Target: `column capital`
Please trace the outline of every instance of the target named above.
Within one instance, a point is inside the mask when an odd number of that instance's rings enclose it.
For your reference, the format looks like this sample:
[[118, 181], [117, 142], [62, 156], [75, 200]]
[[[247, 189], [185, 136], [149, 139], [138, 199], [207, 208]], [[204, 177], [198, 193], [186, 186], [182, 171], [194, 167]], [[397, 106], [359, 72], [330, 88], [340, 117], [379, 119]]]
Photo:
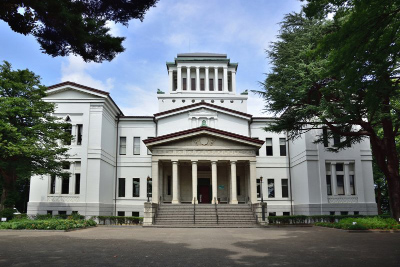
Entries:
[[331, 165], [336, 165], [336, 162], [331, 162]]
[[230, 160], [231, 165], [232, 164], [236, 164], [237, 162], [237, 160]]
[[198, 162], [198, 160], [191, 160], [192, 164], [197, 164]]
[[211, 160], [212, 165], [213, 164], [217, 164], [217, 161], [215, 160]]
[[349, 165], [351, 163], [349, 162], [344, 162], [344, 165]]
[[196, 69], [200, 69], [200, 66], [196, 66]]
[[206, 68], [208, 71], [209, 67], [210, 66], [205, 66], [205, 70]]

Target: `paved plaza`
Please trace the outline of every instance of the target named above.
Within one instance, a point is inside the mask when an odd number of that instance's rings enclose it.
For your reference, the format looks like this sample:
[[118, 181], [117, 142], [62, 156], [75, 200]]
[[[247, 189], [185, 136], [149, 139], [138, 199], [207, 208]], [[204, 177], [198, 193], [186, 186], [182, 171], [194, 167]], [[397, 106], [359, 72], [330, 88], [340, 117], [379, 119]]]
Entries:
[[233, 266], [238, 265], [261, 266], [400, 266], [400, 233], [362, 232], [356, 233], [339, 230], [316, 227], [256, 228], [156, 228], [100, 226], [93, 228], [68, 232], [34, 231], [0, 231], [0, 266], [125, 266]]

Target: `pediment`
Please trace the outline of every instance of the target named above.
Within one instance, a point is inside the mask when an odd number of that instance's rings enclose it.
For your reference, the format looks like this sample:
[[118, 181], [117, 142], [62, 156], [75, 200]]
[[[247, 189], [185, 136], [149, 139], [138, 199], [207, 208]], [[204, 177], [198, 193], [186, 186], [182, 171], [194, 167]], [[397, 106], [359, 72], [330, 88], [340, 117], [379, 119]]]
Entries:
[[63, 88], [63, 90], [59, 90], [51, 92], [48, 93], [48, 97], [50, 97], [54, 99], [86, 99], [101, 98], [105, 98], [93, 93], [86, 92], [72, 88]]
[[158, 147], [175, 147], [193, 149], [199, 149], [203, 148], [210, 149], [220, 149], [229, 147], [230, 148], [249, 147], [250, 145], [239, 142], [236, 140], [232, 140], [214, 136], [209, 134], [200, 134], [198, 135], [184, 138], [180, 140], [173, 141], [164, 143], [159, 145]]

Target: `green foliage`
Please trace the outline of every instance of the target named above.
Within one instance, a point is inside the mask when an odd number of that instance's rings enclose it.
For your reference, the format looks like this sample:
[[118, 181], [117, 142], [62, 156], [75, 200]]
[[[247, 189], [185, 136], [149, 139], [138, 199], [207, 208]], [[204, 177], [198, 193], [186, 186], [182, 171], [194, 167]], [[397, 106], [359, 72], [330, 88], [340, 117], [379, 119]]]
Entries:
[[[105, 1], [41, 0], [2, 0], [0, 3], [0, 19], [8, 23], [12, 30], [25, 35], [32, 34], [38, 41], [43, 52], [48, 54], [54, 57], [59, 56], [66, 56], [70, 54], [80, 55], [86, 61], [102, 62], [104, 60], [110, 61], [119, 53], [123, 52], [122, 41], [126, 38], [122, 37], [114, 37], [109, 33], [110, 29], [106, 23], [110, 21], [128, 26], [128, 21], [132, 19], [138, 19], [143, 21], [145, 13], [149, 8], [154, 6], [158, 0], [140, 0], [130, 1], [126, 0], [118, 1]], [[21, 7], [25, 11], [21, 14], [19, 10]]]
[[25, 219], [13, 220], [6, 222], [0, 223], [0, 229], [12, 229], [17, 230], [21, 229], [50, 230], [66, 230], [96, 226], [96, 222], [92, 220], [84, 220], [66, 219], [68, 220], [60, 219], [53, 218], [51, 219], [45, 219], [35, 220]]
[[321, 226], [349, 230], [355, 230], [378, 229], [382, 229], [386, 230], [391, 229], [400, 229], [400, 225], [392, 218], [372, 217], [367, 218], [345, 218], [337, 222], [333, 223], [329, 223], [323, 222], [314, 224], [317, 226]]
[[120, 225], [127, 224], [132, 225], [141, 224], [143, 221], [143, 217], [127, 216], [97, 216], [97, 218], [99, 221], [99, 223], [104, 225], [109, 224], [115, 224], [113, 225], [120, 224]]
[[[351, 218], [368, 218], [375, 217], [377, 216], [355, 215], [314, 215], [310, 216], [302, 215], [293, 215], [291, 216], [269, 216], [268, 219], [269, 224], [289, 225], [290, 224], [305, 224], [328, 223], [332, 223], [340, 221], [344, 219]], [[383, 219], [391, 217], [388, 215], [383, 215], [378, 217], [379, 218], [383, 218]]]
[[[60, 140], [67, 143], [72, 138], [71, 134], [63, 130], [70, 125], [56, 117], [51, 115], [54, 111], [55, 105], [41, 100], [46, 94], [46, 87], [40, 84], [40, 77], [28, 70], [12, 70], [10, 63], [4, 62], [0, 67], [0, 177], [3, 187], [2, 206], [13, 207], [18, 198], [15, 189], [17, 180], [29, 179], [33, 175], [54, 174], [63, 177], [69, 174], [62, 172], [62, 166], [61, 159], [68, 157], [68, 148], [61, 145]], [[8, 198], [7, 202], [4, 198]]]
[[14, 211], [13, 208], [6, 208], [1, 211], [0, 212], [0, 218], [3, 217], [8, 219], [6, 220], [10, 220], [12, 219], [14, 215], [13, 216]]

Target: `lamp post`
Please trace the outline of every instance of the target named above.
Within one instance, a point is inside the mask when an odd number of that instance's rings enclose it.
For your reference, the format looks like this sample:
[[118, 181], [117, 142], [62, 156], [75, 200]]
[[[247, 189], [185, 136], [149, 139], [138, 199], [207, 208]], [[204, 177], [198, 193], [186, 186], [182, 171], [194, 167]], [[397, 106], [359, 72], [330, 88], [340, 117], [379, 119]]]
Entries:
[[147, 178], [147, 195], [148, 201], [146, 202], [150, 202], [150, 186], [152, 178], [149, 176]]
[[262, 185], [263, 179], [262, 175], [260, 178], [260, 188], [261, 200], [262, 204], [264, 202], [263, 199], [263, 186]]
[[265, 221], [265, 207], [263, 197], [263, 189], [262, 191], [263, 186], [262, 185], [263, 178], [261, 175], [260, 180], [260, 187], [261, 201], [262, 217], [262, 221]]

